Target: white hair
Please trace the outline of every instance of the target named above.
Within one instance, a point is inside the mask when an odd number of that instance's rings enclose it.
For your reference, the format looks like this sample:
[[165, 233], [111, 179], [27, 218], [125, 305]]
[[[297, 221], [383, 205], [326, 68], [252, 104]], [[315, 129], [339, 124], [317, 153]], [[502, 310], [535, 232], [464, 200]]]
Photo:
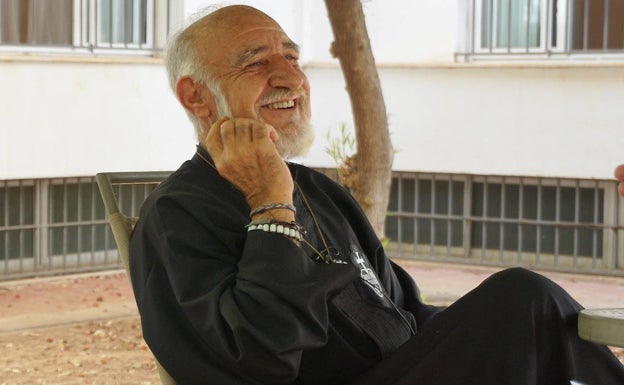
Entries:
[[[189, 17], [184, 27], [170, 36], [165, 49], [164, 61], [166, 67], [169, 85], [175, 96], [177, 82], [182, 78], [188, 76], [194, 81], [206, 86], [210, 92], [214, 95], [217, 102], [217, 111], [218, 117], [231, 115], [230, 110], [220, 86], [215, 78], [204, 63], [204, 60], [197, 48], [196, 42], [197, 37], [195, 31], [192, 27], [204, 17], [218, 9], [224, 6], [213, 6], [205, 8]], [[202, 137], [204, 133], [200, 120], [189, 111], [185, 110], [195, 129], [198, 140]]]

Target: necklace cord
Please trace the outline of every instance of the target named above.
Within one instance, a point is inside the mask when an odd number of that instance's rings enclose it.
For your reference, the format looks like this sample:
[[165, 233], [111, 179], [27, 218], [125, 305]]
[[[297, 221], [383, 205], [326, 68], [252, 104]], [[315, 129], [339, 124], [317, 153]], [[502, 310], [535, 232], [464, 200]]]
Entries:
[[329, 263], [335, 262], [332, 256], [327, 242], [314, 213], [306, 197], [298, 183], [295, 180], [295, 185], [301, 197], [303, 202], [311, 216], [324, 248], [327, 252], [327, 256], [325, 256], [320, 252], [309, 242], [305, 239], [302, 241], [307, 245], [321, 258], [324, 262]]
[[329, 252], [329, 247], [323, 233], [320, 228], [320, 226], [313, 211], [312, 210], [308, 201], [306, 197], [303, 193], [301, 189], [301, 188], [297, 182], [295, 182], [295, 185], [306, 207], [312, 218], [316, 228], [317, 232], [318, 232], [322, 242], [325, 249]]
[[215, 165], [211, 162], [198, 151], [200, 150], [196, 150], [196, 154], [206, 163], [214, 169], [218, 171]]

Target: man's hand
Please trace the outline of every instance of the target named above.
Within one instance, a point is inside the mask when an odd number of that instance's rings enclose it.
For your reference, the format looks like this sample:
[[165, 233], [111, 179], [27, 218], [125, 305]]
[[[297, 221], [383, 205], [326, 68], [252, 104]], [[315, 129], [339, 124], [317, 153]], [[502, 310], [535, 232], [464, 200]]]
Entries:
[[[237, 189], [243, 193], [251, 209], [274, 202], [287, 203], [292, 203], [292, 195], [294, 184], [288, 167], [277, 151], [274, 144], [279, 138], [277, 131], [272, 126], [254, 119], [242, 118], [235, 119], [222, 119], [213, 124], [202, 143], [211, 156], [220, 175], [232, 183]], [[279, 218], [285, 220], [292, 220], [295, 218]]]
[[619, 193], [623, 198], [624, 196], [624, 164], [617, 166], [614, 172], [614, 175], [616, 179], [620, 182], [618, 188]]

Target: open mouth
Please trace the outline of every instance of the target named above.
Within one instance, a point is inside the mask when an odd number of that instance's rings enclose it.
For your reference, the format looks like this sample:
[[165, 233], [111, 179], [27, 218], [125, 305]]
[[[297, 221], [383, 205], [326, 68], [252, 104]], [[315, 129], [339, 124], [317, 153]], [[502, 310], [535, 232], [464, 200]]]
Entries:
[[292, 108], [296, 105], [294, 100], [289, 100], [287, 101], [281, 101], [267, 104], [262, 107], [272, 110], [287, 109]]

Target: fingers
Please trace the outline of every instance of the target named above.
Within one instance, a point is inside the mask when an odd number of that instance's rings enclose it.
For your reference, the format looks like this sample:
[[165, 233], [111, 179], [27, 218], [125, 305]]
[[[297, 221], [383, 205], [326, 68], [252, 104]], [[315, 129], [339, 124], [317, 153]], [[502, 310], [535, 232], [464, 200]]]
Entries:
[[278, 154], [275, 146], [270, 137], [271, 127], [257, 120], [247, 119], [233, 119], [222, 123], [219, 129], [223, 147], [223, 151], [220, 155], [224, 165], [242, 164], [251, 166], [260, 159], [267, 158], [277, 158], [281, 159]]
[[268, 138], [273, 141], [277, 134], [274, 128], [269, 125], [253, 119], [247, 119], [243, 118], [235, 119], [222, 118], [211, 126], [210, 130], [207, 136], [207, 141], [215, 144], [218, 148], [222, 149], [229, 146], [235, 147], [248, 145], [252, 142], [256, 141], [260, 142]]
[[624, 181], [624, 164], [620, 164], [622, 165], [617, 166], [614, 172], [614, 175], [616, 179], [620, 181]]
[[[279, 154], [275, 145], [278, 138], [277, 130], [270, 125], [254, 119], [238, 118], [234, 119], [223, 119], [212, 125], [203, 144], [210, 154], [220, 175], [230, 181], [247, 197], [250, 202], [257, 200], [264, 204], [265, 199], [270, 202], [276, 194], [283, 199], [290, 198], [292, 190], [292, 178], [286, 164]], [[280, 186], [279, 189], [285, 191], [276, 191], [273, 186]]]
[[231, 145], [237, 147], [250, 145], [253, 142], [261, 142], [266, 140], [269, 136], [270, 126], [259, 121], [251, 119], [234, 119], [223, 122], [220, 127], [221, 136], [225, 146]]
[[624, 196], [624, 164], [617, 166], [615, 170], [614, 171], [614, 175], [616, 179], [620, 182], [618, 188], [619, 193], [623, 198]]
[[246, 151], [254, 146], [260, 148], [264, 147], [264, 151], [271, 152], [275, 149], [274, 145], [279, 139], [279, 135], [276, 129], [270, 125], [257, 120], [244, 118], [232, 119], [226, 118], [222, 118], [212, 125], [202, 143], [214, 159], [222, 156], [224, 151], [231, 152], [237, 152]]
[[223, 141], [221, 140], [220, 129], [221, 125], [230, 119], [227, 117], [223, 117], [213, 124], [210, 128], [207, 134], [202, 143], [211, 155], [212, 156], [219, 156], [223, 151]]
[[269, 137], [273, 143], [277, 143], [277, 142], [279, 139], [279, 135], [277, 131], [273, 126], [269, 125]]

